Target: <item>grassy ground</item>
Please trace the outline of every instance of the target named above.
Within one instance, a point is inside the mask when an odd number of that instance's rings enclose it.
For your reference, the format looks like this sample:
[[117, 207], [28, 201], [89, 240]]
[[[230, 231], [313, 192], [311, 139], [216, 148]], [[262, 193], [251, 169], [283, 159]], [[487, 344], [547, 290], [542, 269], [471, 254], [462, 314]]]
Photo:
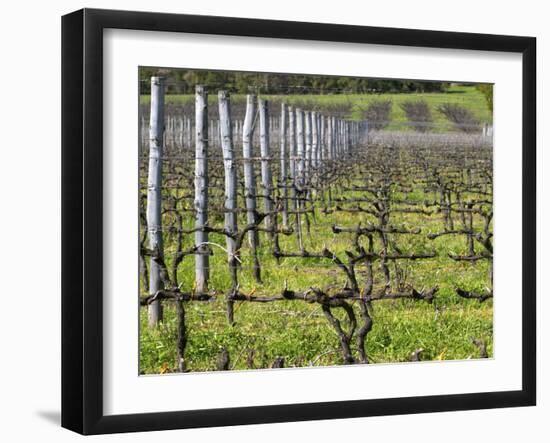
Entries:
[[[444, 93], [400, 93], [366, 94], [305, 95], [287, 95], [267, 96], [267, 98], [275, 98], [279, 100], [283, 100], [289, 104], [301, 103], [311, 109], [343, 105], [350, 106], [352, 118], [358, 119], [362, 118], [362, 112], [370, 102], [378, 100], [389, 100], [393, 101], [391, 120], [394, 124], [387, 129], [404, 128], [399, 124], [407, 121], [405, 114], [399, 105], [405, 101], [422, 99], [427, 101], [431, 109], [435, 125], [441, 125], [442, 129], [448, 129], [450, 125], [442, 114], [436, 110], [441, 103], [457, 103], [472, 111], [481, 122], [492, 123], [492, 115], [487, 106], [484, 96], [473, 86], [465, 86], [453, 85]], [[182, 104], [189, 103], [195, 99], [192, 95], [166, 95], [166, 104]], [[142, 104], [149, 104], [150, 95], [143, 95], [140, 100]], [[217, 98], [215, 94], [211, 94], [209, 98], [212, 105], [216, 104]], [[244, 101], [244, 96], [236, 95], [231, 97], [235, 101]]]
[[[488, 353], [492, 356], [492, 300], [481, 303], [462, 299], [455, 294], [455, 287], [481, 291], [488, 285], [488, 264], [485, 260], [474, 264], [453, 261], [446, 255], [450, 252], [459, 253], [466, 251], [466, 240], [459, 236], [445, 236], [432, 241], [426, 238], [426, 233], [444, 230], [441, 215], [398, 214], [392, 217], [392, 223], [405, 223], [408, 227], [422, 227], [422, 235], [399, 235], [398, 244], [405, 251], [437, 251], [437, 258], [404, 263], [408, 283], [418, 289], [440, 286], [435, 304], [410, 300], [387, 300], [374, 303], [373, 317], [374, 326], [367, 339], [367, 352], [372, 363], [406, 361], [411, 352], [418, 348], [424, 348], [423, 360], [477, 358], [480, 352], [471, 342], [471, 337], [482, 338], [488, 343]], [[287, 301], [263, 304], [237, 303], [235, 313], [236, 325], [231, 327], [227, 324], [222, 293], [231, 286], [225, 253], [216, 247], [212, 259], [210, 289], [220, 294], [216, 302], [186, 304], [189, 339], [185, 354], [190, 371], [215, 370], [218, 355], [224, 347], [230, 352], [232, 369], [245, 369], [248, 350], [255, 349], [255, 367], [268, 367], [276, 357], [283, 356], [287, 366], [328, 365], [343, 364], [337, 335], [325, 319], [319, 306], [297, 301]], [[261, 261], [264, 284], [259, 285], [254, 281], [248, 248], [242, 254], [243, 266], [240, 275], [241, 291], [258, 295], [279, 294], [286, 280], [290, 289], [303, 290], [309, 287], [324, 287], [328, 284], [344, 285], [345, 279], [341, 271], [323, 259], [286, 258], [277, 263], [266, 246], [267, 239], [262, 237]], [[156, 373], [176, 370], [176, 322], [174, 309], [166, 302], [165, 322], [155, 330], [147, 328], [147, 309], [141, 309], [140, 370], [145, 373]], [[330, 215], [317, 214], [317, 221], [312, 223], [311, 234], [305, 237], [305, 250], [318, 251], [324, 246], [342, 256], [345, 250], [350, 248], [351, 234], [334, 235], [329, 227], [333, 224], [352, 226], [373, 219], [368, 214], [335, 213]], [[188, 256], [180, 266], [178, 276], [183, 288], [192, 289], [194, 277], [194, 258]], [[296, 251], [296, 237], [280, 236], [282, 251]], [[211, 234], [210, 241], [225, 246], [224, 237]], [[416, 192], [405, 197], [422, 201], [429, 196]], [[378, 288], [382, 287], [381, 272], [375, 268], [375, 282]], [[167, 237], [166, 257], [174, 251]], [[191, 246], [193, 239], [187, 236], [185, 246]], [[359, 277], [365, 277], [365, 271], [359, 266]], [[223, 223], [220, 217], [214, 224]]]

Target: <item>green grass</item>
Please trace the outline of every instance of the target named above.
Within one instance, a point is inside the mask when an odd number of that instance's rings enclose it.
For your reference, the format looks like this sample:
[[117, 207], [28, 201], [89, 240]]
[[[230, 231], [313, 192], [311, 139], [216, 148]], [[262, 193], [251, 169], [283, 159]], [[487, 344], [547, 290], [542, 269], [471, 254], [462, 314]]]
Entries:
[[[289, 95], [265, 96], [269, 99], [283, 99], [289, 104], [306, 104], [311, 109], [320, 109], [324, 107], [339, 106], [351, 106], [351, 118], [358, 119], [362, 118], [362, 112], [370, 102], [378, 100], [389, 100], [393, 102], [391, 118], [393, 124], [388, 129], [404, 128], [399, 124], [407, 121], [405, 114], [399, 105], [405, 101], [423, 99], [430, 105], [435, 124], [442, 126], [442, 130], [452, 127], [443, 115], [437, 111], [437, 107], [446, 102], [459, 104], [472, 111], [477, 118], [483, 123], [492, 123], [492, 114], [488, 108], [484, 96], [473, 86], [465, 86], [453, 85], [444, 93], [395, 93], [373, 94], [345, 94], [323, 95]], [[167, 104], [182, 104], [191, 103], [195, 98], [191, 95], [167, 95], [165, 99]], [[246, 98], [242, 95], [234, 94], [231, 100], [243, 102]], [[150, 100], [150, 95], [143, 95], [140, 99], [141, 104], [148, 104]], [[212, 93], [209, 97], [209, 103], [215, 106], [217, 97]]]
[[[418, 348], [424, 348], [423, 360], [477, 358], [479, 351], [471, 342], [471, 337], [482, 338], [487, 342], [489, 355], [492, 355], [492, 300], [482, 303], [457, 297], [455, 287], [481, 291], [490, 284], [488, 278], [489, 263], [482, 261], [475, 264], [452, 261], [447, 254], [465, 252], [466, 240], [461, 236], [445, 236], [432, 241], [426, 238], [426, 233], [444, 230], [441, 215], [398, 214], [392, 217], [392, 223], [422, 228], [422, 235], [399, 235], [398, 244], [405, 251], [437, 251], [436, 258], [416, 261], [405, 266], [408, 274], [407, 281], [417, 289], [440, 286], [434, 304], [410, 300], [386, 300], [373, 303], [374, 326], [367, 339], [367, 352], [372, 363], [406, 361], [411, 352]], [[277, 356], [285, 356], [285, 366], [303, 365], [328, 365], [343, 364], [337, 335], [325, 319], [319, 306], [297, 301], [288, 301], [263, 304], [243, 302], [236, 304], [235, 316], [236, 326], [227, 325], [223, 292], [231, 286], [225, 254], [216, 247], [211, 260], [210, 289], [220, 295], [215, 302], [186, 302], [186, 318], [189, 335], [185, 356], [191, 371], [205, 371], [215, 369], [218, 354], [224, 347], [230, 352], [232, 369], [245, 369], [248, 349], [256, 349], [255, 367], [268, 367]], [[248, 247], [242, 253], [243, 266], [239, 278], [241, 291], [258, 295], [278, 295], [287, 280], [289, 289], [302, 290], [312, 287], [343, 286], [345, 279], [341, 271], [324, 259], [285, 258], [278, 263], [266, 247], [267, 239], [262, 236], [261, 260], [263, 284], [258, 285], [253, 278]], [[140, 370], [147, 374], [176, 370], [176, 321], [174, 307], [165, 302], [165, 321], [156, 329], [148, 329], [146, 308], [141, 310]], [[343, 258], [345, 249], [350, 249], [351, 234], [332, 234], [330, 225], [335, 224], [351, 226], [373, 220], [370, 215], [342, 213], [323, 215], [318, 212], [310, 234], [305, 237], [305, 250], [319, 251], [324, 245]], [[179, 269], [178, 278], [184, 291], [193, 288], [194, 260], [192, 256], [184, 259]], [[296, 251], [295, 236], [280, 236], [282, 251]], [[417, 190], [404, 197], [421, 200], [433, 198]], [[167, 260], [173, 250], [173, 240], [167, 236], [165, 240]], [[225, 238], [211, 233], [210, 241], [225, 246]], [[375, 286], [382, 287], [381, 272], [375, 268]], [[334, 309], [344, 326], [348, 325], [339, 309]], [[186, 236], [184, 248], [192, 245], [192, 236]], [[358, 266], [358, 278], [364, 278], [365, 270]], [[221, 225], [222, 218], [212, 220], [212, 224]]]

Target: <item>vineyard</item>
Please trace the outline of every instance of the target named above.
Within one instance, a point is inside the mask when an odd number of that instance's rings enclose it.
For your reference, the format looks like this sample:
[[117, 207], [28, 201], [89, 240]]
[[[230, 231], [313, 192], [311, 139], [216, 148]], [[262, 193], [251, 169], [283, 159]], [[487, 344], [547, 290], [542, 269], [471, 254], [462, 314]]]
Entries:
[[492, 357], [493, 294], [492, 289], [493, 220], [492, 185], [493, 140], [487, 127], [474, 121], [454, 130], [431, 130], [430, 122], [418, 121], [400, 127], [350, 114], [350, 108], [317, 104], [313, 98], [302, 102], [251, 94], [235, 102], [229, 92], [196, 85], [194, 101], [186, 104], [167, 103], [163, 77], [151, 77], [149, 102], [140, 106], [140, 370], [142, 374], [196, 371], [231, 370], [480, 358]]

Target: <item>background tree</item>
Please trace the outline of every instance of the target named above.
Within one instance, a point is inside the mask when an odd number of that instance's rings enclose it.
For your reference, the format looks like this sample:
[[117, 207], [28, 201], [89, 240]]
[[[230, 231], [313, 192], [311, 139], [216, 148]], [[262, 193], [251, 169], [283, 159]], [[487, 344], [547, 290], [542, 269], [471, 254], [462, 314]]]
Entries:
[[476, 89], [480, 91], [484, 96], [488, 107], [491, 112], [493, 111], [493, 85], [491, 84], [478, 84], [477, 86], [476, 84]]
[[242, 94], [252, 93], [275, 94], [332, 94], [386, 92], [404, 93], [421, 92], [444, 92], [448, 87], [448, 83], [442, 82], [429, 82], [404, 80], [370, 79], [355, 77], [317, 76], [294, 74], [280, 74], [195, 70], [160, 68], [140, 68], [141, 94], [150, 94], [150, 86], [147, 81], [152, 76], [163, 76], [166, 80], [166, 94], [193, 94], [195, 84], [203, 84], [212, 87], [222, 87], [230, 92]]

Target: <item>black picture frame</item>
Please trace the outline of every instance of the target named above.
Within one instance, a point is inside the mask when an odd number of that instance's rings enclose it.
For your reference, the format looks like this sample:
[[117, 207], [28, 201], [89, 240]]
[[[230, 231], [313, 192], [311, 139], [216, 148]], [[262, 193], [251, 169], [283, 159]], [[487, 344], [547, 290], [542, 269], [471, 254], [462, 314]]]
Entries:
[[[64, 16], [62, 20], [62, 426], [83, 434], [94, 434], [296, 421], [524, 406], [535, 405], [536, 401], [536, 158], [536, 38], [525, 37], [293, 22], [237, 18], [83, 9]], [[515, 391], [294, 404], [105, 416], [103, 412], [102, 272], [103, 262], [102, 236], [103, 154], [103, 98], [103, 30], [109, 28], [308, 40], [508, 52], [521, 54], [523, 70], [522, 125], [523, 223], [522, 242], [522, 389]]]

